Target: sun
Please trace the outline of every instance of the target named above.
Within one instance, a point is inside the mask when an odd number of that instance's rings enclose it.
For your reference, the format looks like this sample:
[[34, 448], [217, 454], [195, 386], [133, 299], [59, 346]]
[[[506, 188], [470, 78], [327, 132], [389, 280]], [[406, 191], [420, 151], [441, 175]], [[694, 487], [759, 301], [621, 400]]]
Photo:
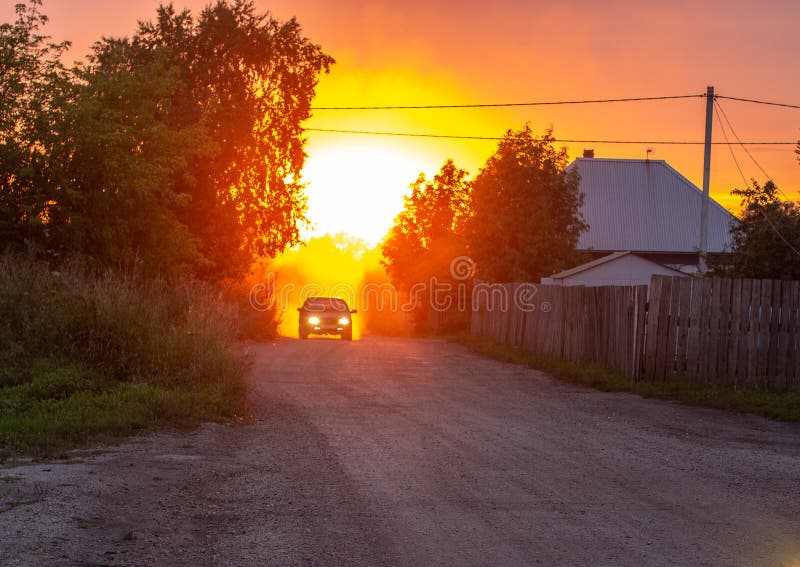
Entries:
[[436, 171], [436, 164], [429, 156], [416, 152], [400, 143], [375, 137], [361, 141], [344, 141], [336, 144], [336, 139], [323, 140], [320, 144], [309, 144], [309, 153], [303, 173], [304, 180], [308, 182], [308, 217], [312, 224], [311, 235], [347, 233], [365, 240], [371, 244], [376, 244], [383, 239], [403, 205], [403, 195], [407, 193], [409, 185], [423, 172], [429, 176]]

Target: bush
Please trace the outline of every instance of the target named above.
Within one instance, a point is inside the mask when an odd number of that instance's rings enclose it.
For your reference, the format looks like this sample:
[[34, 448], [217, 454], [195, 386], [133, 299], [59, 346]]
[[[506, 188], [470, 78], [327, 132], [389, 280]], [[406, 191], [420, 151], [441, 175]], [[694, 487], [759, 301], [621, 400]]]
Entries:
[[[0, 424], [0, 444], [26, 450], [59, 445], [44, 434], [49, 430], [55, 437], [69, 443], [82, 440], [92, 433], [106, 431], [128, 431], [146, 426], [227, 417], [239, 412], [243, 400], [246, 359], [237, 346], [238, 309], [223, 301], [210, 285], [197, 282], [142, 281], [111, 272], [96, 274], [78, 261], [53, 272], [47, 264], [12, 255], [0, 256], [0, 408], [4, 409]], [[27, 430], [39, 441], [26, 437]]]

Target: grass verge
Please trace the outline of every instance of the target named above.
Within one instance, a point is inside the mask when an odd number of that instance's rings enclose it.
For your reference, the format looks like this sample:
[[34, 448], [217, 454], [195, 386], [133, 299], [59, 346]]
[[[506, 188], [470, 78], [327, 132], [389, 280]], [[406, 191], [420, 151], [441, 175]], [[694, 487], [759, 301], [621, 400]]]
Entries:
[[196, 282], [139, 281], [114, 273], [97, 274], [79, 265], [66, 266], [55, 273], [45, 264], [14, 256], [0, 257], [0, 460], [17, 454], [48, 458], [91, 439], [125, 436], [136, 431], [167, 426], [187, 427], [208, 420], [223, 420], [242, 415], [247, 361], [236, 345], [238, 310], [227, 303], [209, 286]]
[[654, 398], [675, 401], [685, 404], [755, 414], [783, 421], [800, 421], [800, 391], [780, 394], [759, 390], [741, 390], [719, 385], [678, 382], [635, 382], [606, 367], [595, 365], [571, 362], [555, 358], [538, 356], [488, 337], [463, 334], [452, 339], [478, 354], [497, 360], [523, 365], [544, 371], [561, 380], [611, 392], [631, 392], [646, 398]]

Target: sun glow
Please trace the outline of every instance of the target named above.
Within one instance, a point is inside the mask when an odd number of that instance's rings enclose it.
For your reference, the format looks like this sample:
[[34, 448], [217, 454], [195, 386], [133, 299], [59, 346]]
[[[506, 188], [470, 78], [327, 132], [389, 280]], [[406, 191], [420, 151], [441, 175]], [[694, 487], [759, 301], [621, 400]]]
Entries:
[[436, 164], [428, 157], [382, 139], [371, 139], [367, 141], [347, 141], [337, 145], [332, 140], [323, 140], [328, 144], [310, 150], [304, 171], [304, 177], [308, 182], [308, 216], [313, 226], [312, 231], [317, 234], [335, 234], [345, 232], [374, 244], [378, 243], [386, 234], [403, 205], [402, 197], [420, 173], [430, 174], [436, 170]]

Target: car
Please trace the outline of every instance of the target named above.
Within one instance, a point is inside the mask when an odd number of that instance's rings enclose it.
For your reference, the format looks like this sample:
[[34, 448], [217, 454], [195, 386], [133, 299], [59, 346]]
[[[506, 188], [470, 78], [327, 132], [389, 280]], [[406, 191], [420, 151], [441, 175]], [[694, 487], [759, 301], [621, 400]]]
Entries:
[[342, 340], [352, 340], [352, 314], [357, 313], [357, 309], [352, 311], [344, 300], [334, 297], [308, 297], [298, 310], [299, 314], [298, 334], [301, 339], [307, 339], [310, 334], [338, 334]]

